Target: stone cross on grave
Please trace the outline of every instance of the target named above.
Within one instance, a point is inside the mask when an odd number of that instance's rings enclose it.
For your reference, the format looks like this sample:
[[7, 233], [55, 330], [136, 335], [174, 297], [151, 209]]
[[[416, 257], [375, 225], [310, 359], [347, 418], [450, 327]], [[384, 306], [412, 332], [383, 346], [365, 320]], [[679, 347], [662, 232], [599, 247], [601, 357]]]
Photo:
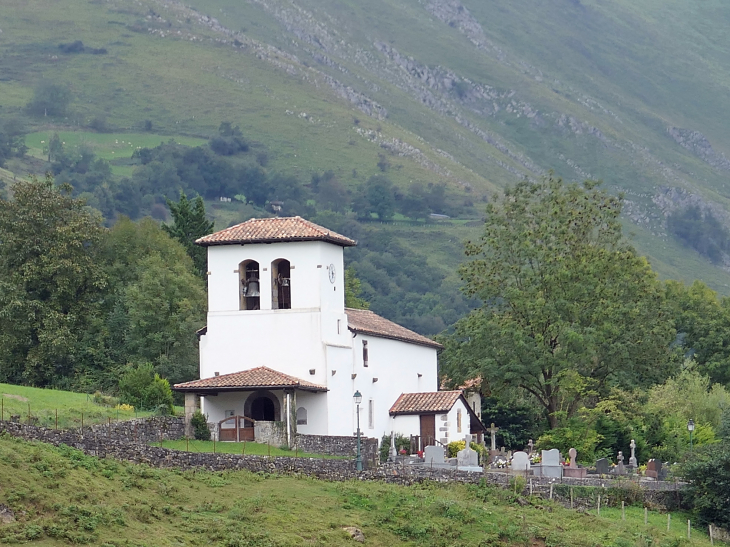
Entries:
[[631, 451], [631, 455], [629, 461], [629, 466], [633, 467], [637, 467], [637, 460], [635, 456], [635, 454], [636, 444], [634, 439], [632, 439], [630, 445]]
[[491, 435], [491, 450], [497, 451], [496, 444], [496, 434], [499, 430], [501, 428], [495, 427], [495, 423], [491, 423], [491, 427], [487, 430]]
[[527, 446], [528, 448], [527, 453], [531, 455], [534, 447], [534, 444], [532, 439], [529, 439]]

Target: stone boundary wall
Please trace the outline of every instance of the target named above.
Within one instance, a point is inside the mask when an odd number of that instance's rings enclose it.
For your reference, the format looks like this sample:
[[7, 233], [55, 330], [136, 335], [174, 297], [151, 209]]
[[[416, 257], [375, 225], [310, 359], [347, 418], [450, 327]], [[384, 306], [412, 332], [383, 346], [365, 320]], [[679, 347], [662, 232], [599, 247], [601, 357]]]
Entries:
[[[184, 417], [162, 416], [135, 419], [96, 425], [82, 428], [85, 435], [106, 436], [120, 441], [135, 442], [146, 444], [163, 440], [177, 440], [185, 437]], [[69, 431], [80, 431], [79, 429]]]
[[[309, 435], [299, 434], [296, 438], [296, 443], [299, 451], [316, 454], [324, 454], [336, 456], [351, 457], [355, 457], [357, 452], [357, 438], [350, 436], [329, 436]], [[377, 465], [379, 458], [379, 444], [378, 439], [374, 438], [361, 437], [361, 454], [364, 462], [370, 462], [371, 465]]]
[[[114, 459], [164, 468], [195, 469], [206, 469], [211, 471], [242, 470], [290, 475], [303, 475], [332, 481], [357, 480], [376, 480], [394, 484], [410, 485], [427, 481], [477, 484], [484, 479], [488, 484], [509, 488], [512, 475], [497, 472], [473, 473], [446, 468], [432, 469], [426, 466], [388, 464], [378, 467], [371, 467], [361, 472], [356, 471], [354, 459], [343, 460], [287, 457], [245, 456], [231, 454], [195, 453], [165, 449], [108, 435], [104, 428], [77, 430], [55, 430], [0, 420], [0, 432], [29, 441], [38, 441], [56, 445], [64, 444], [76, 448], [91, 456]], [[676, 505], [674, 499], [678, 504], [681, 484], [661, 482], [642, 482], [639, 487], [646, 502], [667, 507]], [[590, 486], [612, 488], [626, 488], [627, 496], [638, 486], [627, 481], [616, 481], [601, 479], [564, 479], [553, 484], [564, 486]], [[549, 484], [554, 480], [547, 478], [533, 478], [532, 483], [535, 494], [548, 497]], [[529, 494], [529, 486], [525, 485], [522, 494]], [[589, 500], [584, 506], [591, 508]], [[561, 496], [555, 495], [559, 502]]]

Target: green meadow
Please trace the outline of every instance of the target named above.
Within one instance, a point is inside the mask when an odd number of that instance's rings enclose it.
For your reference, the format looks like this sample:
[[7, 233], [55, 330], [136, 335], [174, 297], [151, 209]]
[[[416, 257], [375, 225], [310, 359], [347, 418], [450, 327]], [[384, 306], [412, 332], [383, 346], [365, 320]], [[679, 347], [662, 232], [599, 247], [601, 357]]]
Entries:
[[572, 511], [546, 499], [524, 498], [496, 487], [427, 483], [408, 487], [361, 481], [336, 482], [245, 472], [222, 472], [165, 470], [89, 457], [71, 448], [29, 443], [0, 436], [0, 503], [12, 512], [14, 520], [0, 526], [0, 542], [29, 544], [45, 547], [78, 544], [123, 547], [200, 545], [285, 547], [306, 545], [333, 546], [355, 544], [343, 528], [356, 527], [364, 533], [366, 546], [530, 546], [701, 547], [711, 544], [703, 529], [693, 529], [691, 539], [687, 539], [686, 514], [672, 513], [672, 527], [666, 530], [666, 515], [652, 510], [646, 526], [642, 507], [630, 507], [622, 521], [619, 509], [603, 509], [599, 518], [594, 511]]

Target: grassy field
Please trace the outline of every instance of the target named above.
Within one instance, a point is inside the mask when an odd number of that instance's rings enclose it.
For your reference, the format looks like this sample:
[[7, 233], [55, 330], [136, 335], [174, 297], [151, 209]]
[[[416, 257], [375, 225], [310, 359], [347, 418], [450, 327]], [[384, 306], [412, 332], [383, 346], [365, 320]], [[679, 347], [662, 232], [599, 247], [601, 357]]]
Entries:
[[135, 150], [142, 148], [154, 148], [160, 144], [171, 141], [188, 146], [198, 146], [206, 143], [206, 139], [182, 136], [163, 135], [144, 133], [99, 133], [87, 131], [49, 131], [30, 132], [26, 137], [26, 144], [30, 156], [42, 159], [47, 159], [47, 145], [53, 134], [57, 133], [67, 151], [76, 151], [82, 146], [90, 148], [97, 157], [111, 162], [112, 173], [119, 175], [132, 175], [132, 166], [116, 165], [112, 162], [116, 160], [130, 159]]
[[[194, 452], [214, 452], [218, 453], [246, 455], [277, 456], [337, 459], [343, 459], [339, 457], [306, 453], [296, 450], [290, 450], [255, 442], [219, 442], [192, 440], [178, 440], [174, 441], [163, 441], [161, 446], [175, 450]], [[155, 446], [159, 446], [159, 443], [154, 443]]]
[[601, 516], [563, 509], [559, 505], [536, 498], [521, 506], [511, 492], [496, 488], [428, 483], [411, 487], [353, 481], [341, 483], [251, 473], [162, 470], [89, 457], [69, 447], [56, 448], [0, 437], [0, 501], [14, 512], [17, 521], [0, 526], [0, 541], [41, 546], [84, 544], [121, 547], [200, 545], [271, 547], [311, 545], [340, 546], [351, 542], [343, 527], [353, 526], [363, 530], [366, 546], [487, 546], [508, 545], [592, 547], [597, 545], [622, 547], [671, 546], [702, 547], [710, 543], [703, 531], [694, 529], [691, 540], [686, 539], [686, 514], [673, 514], [671, 531], [666, 530], [666, 515], [652, 512], [648, 526], [643, 525], [643, 509], [630, 507], [623, 522], [614, 510], [602, 510]]
[[93, 394], [76, 393], [64, 391], [19, 386], [7, 384], [0, 384], [0, 394], [3, 417], [7, 420], [13, 415], [19, 415], [22, 422], [26, 423], [30, 414], [32, 423], [47, 427], [56, 427], [56, 412], [58, 416], [58, 428], [72, 428], [81, 426], [82, 416], [84, 426], [102, 423], [106, 423], [110, 420], [124, 420], [139, 417], [150, 416], [149, 412], [123, 410], [112, 407], [106, 407], [95, 403]]

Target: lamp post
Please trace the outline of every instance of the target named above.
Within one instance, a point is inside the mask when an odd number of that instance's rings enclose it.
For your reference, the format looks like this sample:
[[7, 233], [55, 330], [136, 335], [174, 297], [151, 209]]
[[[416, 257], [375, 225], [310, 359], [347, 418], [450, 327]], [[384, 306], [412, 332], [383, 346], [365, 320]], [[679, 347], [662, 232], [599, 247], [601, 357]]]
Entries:
[[687, 428], [689, 432], [690, 446], [690, 447], [691, 452], [693, 448], [692, 437], [692, 432], [694, 431], [695, 427], [694, 420], [690, 419], [687, 424]]
[[356, 467], [357, 471], [362, 471], [363, 467], [362, 463], [361, 448], [360, 430], [359, 419], [359, 407], [362, 401], [362, 396], [360, 392], [356, 391], [353, 397], [354, 401], [357, 406], [357, 450]]

